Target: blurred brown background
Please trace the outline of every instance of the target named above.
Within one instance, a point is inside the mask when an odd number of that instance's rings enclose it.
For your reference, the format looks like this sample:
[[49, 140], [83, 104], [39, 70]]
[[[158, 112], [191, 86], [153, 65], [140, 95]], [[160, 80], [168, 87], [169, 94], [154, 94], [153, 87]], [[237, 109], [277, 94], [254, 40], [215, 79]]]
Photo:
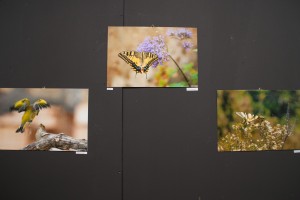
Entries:
[[[173, 38], [167, 37], [166, 32], [170, 29], [176, 30], [181, 28], [173, 27], [108, 27], [108, 41], [107, 64], [107, 87], [166, 87], [159, 85], [159, 79], [162, 79], [165, 72], [167, 67], [173, 68], [177, 71], [176, 65], [171, 61], [164, 63], [163, 66], [158, 65], [156, 68], [151, 67], [147, 74], [147, 79], [145, 74], [137, 74], [132, 69], [130, 65], [117, 56], [119, 53], [125, 51], [133, 51], [137, 50], [138, 45], [143, 42], [145, 38], [154, 36], [163, 35], [165, 39], [169, 52], [179, 65], [182, 68], [185, 63], [193, 62], [195, 66], [195, 70], [198, 71], [197, 51], [185, 51], [182, 47], [182, 43], [178, 40]], [[190, 41], [193, 43], [192, 49], [197, 49], [197, 28], [186, 28], [187, 30], [191, 31], [193, 36]], [[182, 81], [182, 75], [177, 73], [174, 76], [176, 80], [174, 81]], [[156, 74], [159, 78], [155, 78]]]
[[[2, 88], [0, 91], [0, 149], [6, 149], [11, 150], [16, 149], [21, 149], [27, 145], [35, 141], [35, 134], [39, 124], [45, 125], [47, 132], [56, 133], [63, 133], [78, 139], [87, 139], [88, 135], [88, 89], [38, 89], [34, 88], [28, 89], [22, 89]], [[30, 103], [34, 103], [36, 100], [41, 98], [46, 100], [51, 106], [50, 108], [42, 109], [30, 125], [27, 125], [23, 134], [15, 132], [20, 125], [22, 117], [24, 113], [13, 112], [9, 112], [9, 107], [22, 98], [29, 98]]]

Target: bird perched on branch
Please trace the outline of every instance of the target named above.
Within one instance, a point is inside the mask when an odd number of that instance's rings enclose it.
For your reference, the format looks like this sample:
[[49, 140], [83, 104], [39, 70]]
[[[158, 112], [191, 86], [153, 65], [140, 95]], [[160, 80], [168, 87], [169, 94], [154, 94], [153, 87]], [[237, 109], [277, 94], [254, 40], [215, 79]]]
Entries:
[[15, 103], [14, 105], [10, 107], [10, 111], [14, 111], [23, 112], [25, 113], [23, 114], [20, 127], [15, 131], [23, 133], [26, 126], [26, 125], [31, 123], [35, 117], [35, 116], [39, 114], [39, 112], [41, 109], [50, 107], [50, 103], [49, 105], [44, 99], [39, 99], [32, 104], [30, 104], [30, 101], [27, 97], [16, 102]]

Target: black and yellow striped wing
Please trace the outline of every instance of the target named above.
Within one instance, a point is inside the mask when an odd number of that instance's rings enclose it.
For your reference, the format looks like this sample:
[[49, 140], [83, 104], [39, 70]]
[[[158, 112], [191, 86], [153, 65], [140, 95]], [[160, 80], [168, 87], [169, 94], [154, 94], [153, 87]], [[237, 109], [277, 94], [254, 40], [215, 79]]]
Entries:
[[133, 70], [137, 73], [146, 73], [148, 72], [150, 67], [154, 62], [158, 60], [158, 56], [155, 54], [148, 52], [127, 51], [124, 51], [120, 53], [119, 52], [118, 56], [131, 66]]

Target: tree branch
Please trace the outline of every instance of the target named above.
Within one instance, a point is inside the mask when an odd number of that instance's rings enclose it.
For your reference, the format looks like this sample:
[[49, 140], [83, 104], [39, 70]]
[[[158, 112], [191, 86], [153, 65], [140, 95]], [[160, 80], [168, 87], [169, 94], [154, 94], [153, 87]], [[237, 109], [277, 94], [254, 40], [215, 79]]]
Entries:
[[87, 140], [83, 139], [76, 139], [67, 135], [63, 134], [65, 133], [55, 134], [46, 132], [45, 127], [44, 125], [40, 124], [40, 126], [36, 133], [35, 138], [36, 136], [36, 142], [34, 142], [23, 148], [23, 150], [31, 150], [52, 151], [58, 151], [62, 150], [73, 151], [87, 151]]

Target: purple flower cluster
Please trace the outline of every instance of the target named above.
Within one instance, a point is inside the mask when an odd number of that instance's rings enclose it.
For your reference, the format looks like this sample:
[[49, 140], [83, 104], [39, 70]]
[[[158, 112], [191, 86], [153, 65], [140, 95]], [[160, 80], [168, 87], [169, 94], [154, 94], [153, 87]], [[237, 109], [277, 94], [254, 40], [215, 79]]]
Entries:
[[182, 28], [177, 30], [171, 29], [169, 29], [166, 34], [171, 37], [173, 37], [177, 39], [182, 41], [183, 39], [182, 45], [185, 50], [189, 50], [191, 49], [193, 45], [192, 42], [188, 41], [185, 40], [193, 38], [192, 37], [192, 32], [186, 29], [186, 28]]
[[180, 28], [182, 29], [178, 29], [176, 32], [176, 30], [170, 29], [167, 31], [167, 35], [169, 36], [176, 37], [176, 38], [181, 40], [188, 39], [192, 38], [192, 32], [188, 30], [185, 28]]
[[[169, 61], [169, 54], [167, 50], [167, 46], [165, 42], [164, 36], [160, 35], [157, 36], [144, 38], [146, 39], [143, 42], [138, 45], [137, 50], [139, 52], [149, 52], [157, 55], [158, 57], [158, 61], [154, 62], [151, 67], [156, 67], [163, 64], [163, 62], [165, 62]], [[192, 38], [192, 32], [188, 30], [186, 28], [182, 28], [177, 30], [171, 29], [170, 29], [166, 32], [167, 36], [173, 37], [182, 41], [182, 45], [185, 50], [190, 50], [193, 46], [192, 42], [188, 41], [188, 40]]]
[[187, 50], [190, 50], [192, 48], [193, 44], [189, 41], [185, 41], [182, 43], [183, 47]]
[[168, 29], [166, 33], [167, 36], [175, 36], [176, 34], [176, 32], [172, 29]]
[[152, 66], [152, 67], [156, 67], [160, 64], [169, 60], [169, 54], [167, 51], [167, 47], [164, 40], [164, 37], [161, 35], [153, 37], [148, 37], [141, 43], [139, 45], [137, 49], [138, 52], [148, 52], [156, 54], [158, 57], [158, 61], [153, 63]]

